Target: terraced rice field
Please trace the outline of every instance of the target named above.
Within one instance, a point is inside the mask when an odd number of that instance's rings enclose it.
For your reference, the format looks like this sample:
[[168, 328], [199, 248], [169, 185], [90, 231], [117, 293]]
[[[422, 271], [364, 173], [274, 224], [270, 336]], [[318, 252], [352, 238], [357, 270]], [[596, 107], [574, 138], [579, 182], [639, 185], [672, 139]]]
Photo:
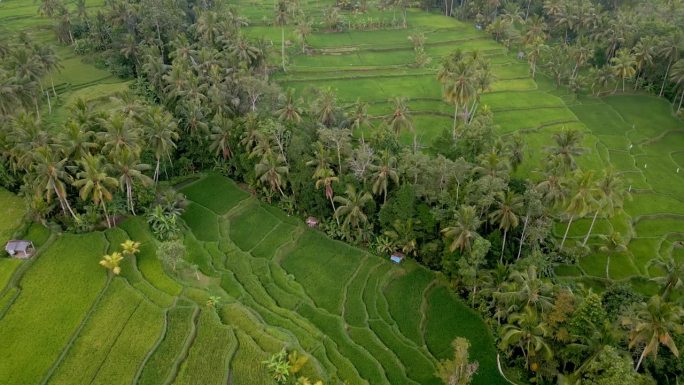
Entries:
[[[310, 87], [333, 87], [343, 107], [348, 106], [358, 99], [370, 103], [369, 113], [377, 124], [391, 112], [390, 98], [400, 96], [408, 97], [419, 142], [426, 146], [445, 129], [451, 128], [452, 107], [442, 101], [441, 88], [435, 76], [440, 58], [457, 48], [467, 52], [477, 50], [490, 59], [497, 80], [490, 91], [481, 96], [481, 103], [492, 109], [499, 134], [522, 133], [531, 151], [516, 175], [535, 178], [533, 170], [539, 167], [544, 156], [543, 148], [553, 143], [552, 135], [564, 127], [577, 129], [585, 133], [584, 145], [588, 150], [577, 162], [582, 168], [600, 171], [611, 165], [621, 173], [634, 198], [625, 205], [625, 213], [609, 219], [601, 219], [591, 240], [596, 244], [598, 235], [618, 231], [629, 240], [629, 251], [615, 258], [610, 268], [611, 279], [629, 280], [658, 273], [646, 271], [645, 266], [651, 258], [682, 248], [678, 240], [684, 236], [684, 123], [672, 116], [670, 105], [663, 99], [645, 95], [618, 95], [602, 97], [577, 97], [564, 88], [557, 88], [550, 79], [538, 73], [535, 80], [530, 77], [527, 64], [469, 23], [415, 9], [408, 12], [408, 28], [366, 31], [330, 32], [319, 30], [308, 38], [309, 51], [304, 55], [291, 29], [286, 31], [288, 65], [286, 73], [275, 77], [284, 88], [293, 88], [306, 97]], [[274, 46], [280, 46], [280, 28], [267, 26], [273, 14], [271, 4], [245, 0], [237, 2], [238, 10], [250, 18], [251, 26], [246, 29], [251, 36], [263, 36], [273, 41]], [[582, 261], [578, 269], [560, 269], [563, 273], [597, 282], [605, 279], [605, 257], [591, 255]], [[413, 68], [414, 54], [408, 36], [415, 31], [423, 31], [426, 37], [425, 50], [433, 61], [426, 68]], [[322, 10], [330, 4], [310, 1], [302, 6], [314, 21], [322, 21]], [[390, 11], [375, 11], [369, 16], [342, 13], [347, 22], [369, 17], [390, 21], [394, 14]], [[573, 224], [569, 233], [572, 239], [581, 240], [591, 221], [586, 218]], [[412, 141], [412, 133], [404, 132], [401, 139], [407, 144]], [[555, 234], [562, 236], [565, 224], [558, 223]], [[274, 65], [281, 60], [277, 52], [273, 57]]]
[[[438, 276], [411, 262], [400, 265], [330, 239], [270, 206], [264, 205], [223, 177], [210, 175], [182, 189], [192, 203], [182, 216], [189, 228], [186, 235], [187, 261], [200, 266], [198, 276], [182, 269], [175, 273], [165, 269], [155, 256], [156, 244], [142, 218], [130, 219], [117, 229], [83, 235], [50, 235], [40, 227], [31, 228], [32, 236], [40, 240], [40, 254], [15, 273], [13, 282], [4, 286], [0, 296], [11, 295], [0, 314], [0, 356], [0, 383], [25, 384], [271, 384], [261, 361], [284, 346], [307, 354], [310, 359], [303, 372], [311, 378], [350, 384], [441, 384], [434, 374], [437, 360], [451, 356], [449, 342], [457, 336], [466, 336], [472, 343], [471, 355], [481, 363], [474, 384], [505, 384], [496, 371], [494, 341], [480, 317], [455, 298]], [[103, 253], [113, 251], [127, 238], [142, 242], [141, 253], [124, 261], [122, 276], [110, 278], [97, 263]], [[216, 312], [204, 305], [210, 296], [221, 297]]]

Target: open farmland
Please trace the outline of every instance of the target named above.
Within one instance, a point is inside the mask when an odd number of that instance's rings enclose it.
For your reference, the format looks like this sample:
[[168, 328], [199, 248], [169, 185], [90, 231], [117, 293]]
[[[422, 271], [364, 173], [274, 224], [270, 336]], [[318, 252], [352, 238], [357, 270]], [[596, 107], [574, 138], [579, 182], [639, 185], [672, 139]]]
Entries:
[[[266, 384], [268, 375], [259, 362], [284, 347], [306, 353], [310, 358], [304, 370], [306, 376], [351, 384], [440, 384], [434, 374], [437, 361], [452, 355], [449, 342], [457, 336], [467, 336], [473, 345], [472, 357], [481, 363], [474, 384], [505, 384], [496, 368], [496, 355], [491, 334], [478, 315], [454, 297], [440, 277], [410, 261], [400, 265], [330, 239], [272, 207], [261, 203], [221, 176], [210, 175], [182, 189], [191, 202], [183, 217], [189, 228], [186, 240], [189, 261], [199, 266], [199, 277], [166, 271], [153, 254], [156, 244], [143, 221], [131, 218], [120, 227], [101, 233], [56, 236], [42, 249], [36, 261], [17, 278], [19, 290], [0, 317], [1, 355], [11, 357], [0, 364], [0, 382], [30, 384], [226, 384]], [[114, 251], [123, 240], [130, 238], [142, 242], [142, 253], [124, 262], [122, 276], [111, 278], [96, 264], [103, 253]], [[206, 307], [205, 301], [211, 296], [221, 297], [216, 312]], [[29, 308], [40, 305], [40, 317]]]

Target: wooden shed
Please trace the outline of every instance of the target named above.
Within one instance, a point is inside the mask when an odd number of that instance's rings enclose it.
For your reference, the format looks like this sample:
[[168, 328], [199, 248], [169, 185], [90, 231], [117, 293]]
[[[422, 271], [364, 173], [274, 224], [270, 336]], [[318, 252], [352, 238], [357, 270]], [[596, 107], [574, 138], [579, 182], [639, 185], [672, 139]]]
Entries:
[[7, 242], [5, 248], [6, 252], [12, 257], [22, 259], [26, 259], [32, 256], [35, 252], [35, 248], [32, 241], [24, 240], [11, 240]]

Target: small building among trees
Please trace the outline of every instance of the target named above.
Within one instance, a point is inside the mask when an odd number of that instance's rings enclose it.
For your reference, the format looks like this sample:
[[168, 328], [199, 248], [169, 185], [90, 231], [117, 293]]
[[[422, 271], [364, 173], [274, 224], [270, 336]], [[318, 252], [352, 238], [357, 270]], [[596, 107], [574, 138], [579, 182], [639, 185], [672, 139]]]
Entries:
[[11, 240], [7, 242], [5, 248], [6, 252], [12, 257], [22, 259], [26, 259], [32, 256], [35, 252], [35, 248], [32, 241], [24, 240]]
[[310, 216], [306, 219], [306, 223], [310, 228], [314, 228], [318, 226], [319, 222], [317, 218]]
[[402, 262], [405, 257], [405, 255], [401, 252], [394, 252], [390, 257], [390, 259], [393, 263], [398, 264]]

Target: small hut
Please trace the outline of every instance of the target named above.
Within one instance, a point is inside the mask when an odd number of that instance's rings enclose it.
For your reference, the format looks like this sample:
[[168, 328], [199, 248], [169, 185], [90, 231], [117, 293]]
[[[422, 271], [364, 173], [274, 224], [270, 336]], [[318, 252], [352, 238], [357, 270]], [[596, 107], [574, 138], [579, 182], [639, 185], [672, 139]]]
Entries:
[[317, 218], [310, 216], [306, 219], [306, 223], [310, 228], [314, 228], [318, 226], [319, 222]]
[[11, 240], [7, 242], [5, 248], [6, 252], [12, 257], [22, 259], [26, 259], [32, 256], [35, 251], [32, 241], [24, 240]]
[[393, 263], [398, 264], [402, 262], [405, 257], [405, 255], [401, 252], [394, 252], [390, 257], [390, 259]]

